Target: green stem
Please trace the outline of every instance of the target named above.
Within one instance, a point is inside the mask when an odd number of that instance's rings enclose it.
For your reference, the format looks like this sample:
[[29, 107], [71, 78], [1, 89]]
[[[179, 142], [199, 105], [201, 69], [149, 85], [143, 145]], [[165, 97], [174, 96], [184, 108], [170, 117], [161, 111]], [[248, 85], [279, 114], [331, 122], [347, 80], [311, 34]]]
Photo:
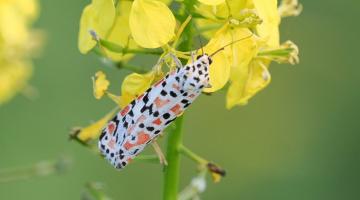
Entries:
[[126, 53], [142, 54], [159, 55], [163, 54], [162, 53], [162, 52], [158, 50], [144, 49], [130, 49], [122, 47], [122, 46], [112, 42], [102, 39], [100, 39], [99, 44], [104, 47], [110, 51], [117, 53], [128, 54]]
[[179, 150], [179, 152], [196, 162], [201, 165], [205, 165], [209, 162], [207, 160], [201, 157], [183, 145], [180, 145]]
[[[175, 129], [169, 134], [167, 144], [167, 151], [166, 156], [168, 164], [167, 168], [165, 168], [164, 181], [163, 200], [177, 200], [178, 196], [179, 181], [180, 173], [180, 158], [181, 154], [180, 154], [179, 150], [182, 144], [182, 134], [181, 132], [184, 114], [183, 116], [179, 116], [175, 122]], [[189, 21], [187, 26], [184, 29], [182, 35], [187, 39], [177, 47], [181, 51], [189, 51], [192, 47], [193, 42], [192, 40], [193, 36], [192, 25], [192, 21]], [[185, 0], [183, 5], [185, 6], [185, 10], [187, 10], [189, 14], [193, 13], [196, 0]], [[181, 21], [185, 22], [189, 15], [184, 13]], [[185, 63], [188, 61], [182, 58], [182, 62]]]
[[129, 63], [117, 62], [116, 65], [117, 68], [122, 69], [126, 69], [131, 71], [133, 72], [140, 73], [142, 73], [140, 74], [145, 73], [149, 71], [147, 70], [142, 67], [128, 64]]
[[183, 116], [179, 116], [175, 122], [175, 130], [174, 130], [170, 133], [168, 137], [167, 148], [166, 158], [167, 158], [168, 165], [165, 169], [164, 180], [164, 186], [163, 199], [166, 200], [177, 200], [179, 181], [180, 158], [179, 149], [181, 145], [182, 138], [182, 134], [181, 132], [183, 120]]

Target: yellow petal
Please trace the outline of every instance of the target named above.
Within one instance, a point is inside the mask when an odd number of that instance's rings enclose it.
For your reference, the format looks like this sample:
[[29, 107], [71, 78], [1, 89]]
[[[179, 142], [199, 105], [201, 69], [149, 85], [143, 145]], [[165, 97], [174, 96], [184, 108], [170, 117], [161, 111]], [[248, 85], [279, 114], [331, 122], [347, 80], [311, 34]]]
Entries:
[[280, 18], [277, 6], [277, 0], [265, 0], [267, 1], [259, 0], [253, 0], [254, 6], [263, 22], [262, 24], [258, 25], [257, 29], [259, 36], [267, 40], [267, 45], [271, 47], [275, 47], [279, 46], [279, 30]]
[[31, 20], [35, 19], [38, 15], [39, 11], [38, 5], [39, 7], [38, 0], [18, 0], [16, 1], [15, 1], [19, 9], [22, 13], [23, 15], [27, 17]]
[[109, 98], [121, 108], [122, 108], [121, 103], [122, 99], [121, 101], [121, 97], [116, 95], [109, 92], [106, 93]]
[[[206, 92], [213, 92], [222, 88], [228, 81], [230, 76], [230, 72], [234, 74], [233, 69], [242, 68], [242, 66], [246, 66], [253, 57], [256, 51], [256, 43], [254, 37], [251, 37], [252, 33], [246, 28], [235, 27], [235, 28], [226, 25], [217, 32], [213, 38], [205, 48], [206, 52], [210, 54], [223, 47], [235, 41], [235, 43], [227, 47], [212, 57], [213, 62], [210, 66], [210, 84], [213, 86], [204, 90]], [[244, 39], [241, 41], [237, 41], [237, 40]]]
[[114, 5], [113, 0], [93, 0], [93, 2], [84, 8], [80, 21], [80, 26], [78, 43], [78, 47], [81, 53], [85, 54], [93, 48], [96, 44], [89, 32], [91, 30], [95, 31], [99, 36], [100, 38], [104, 38], [112, 26], [114, 22], [115, 16], [115, 9]]
[[93, 92], [96, 99], [99, 99], [104, 95], [108, 88], [110, 84], [110, 82], [106, 79], [106, 75], [101, 71], [98, 71], [93, 79]]
[[6, 63], [0, 63], [0, 104], [4, 103], [9, 100], [17, 93], [22, 89], [23, 89], [32, 73], [32, 67], [27, 64], [20, 62], [16, 62], [12, 63], [4, 64]]
[[[224, 51], [221, 51], [211, 58], [213, 61], [209, 68], [209, 80], [211, 87], [212, 88], [206, 88], [205, 87], [204, 92], [214, 92], [222, 88], [226, 84], [229, 79], [231, 66], [230, 65], [230, 61], [228, 57], [225, 53]], [[228, 28], [229, 27], [225, 26], [223, 28], [218, 31], [215, 35], [204, 48], [204, 51], [210, 54], [221, 48], [232, 41], [230, 36], [229, 38], [228, 35]]]
[[199, 0], [199, 2], [203, 3], [203, 4], [215, 6], [221, 4], [225, 2], [225, 0]]
[[[107, 40], [111, 42], [119, 45], [123, 47], [127, 47], [131, 49], [135, 49], [137, 46], [134, 40], [130, 39], [131, 33], [130, 34], [129, 21], [129, 16], [132, 3], [131, 1], [119, 1], [116, 10], [116, 16], [115, 21], [113, 27], [110, 31], [106, 39]], [[106, 49], [105, 50], [107, 55], [114, 61], [127, 60], [133, 57], [133, 54], [128, 54], [124, 55], [120, 53], [115, 53]]]
[[73, 133], [75, 137], [76, 137], [83, 142], [88, 142], [89, 140], [96, 139], [98, 138], [103, 128], [107, 123], [113, 116], [115, 112], [116, 111], [113, 111], [111, 112], [99, 120], [84, 128], [82, 128]]
[[[236, 105], [246, 105], [249, 99], [255, 95], [258, 92], [264, 88], [270, 83], [271, 79], [270, 73], [268, 71], [265, 61], [258, 59], [254, 59], [249, 65], [248, 71], [247, 75], [238, 74], [234, 77], [234, 81], [229, 88], [227, 99], [227, 108], [229, 109]], [[239, 82], [240, 78], [244, 82]], [[239, 91], [239, 89], [240, 88], [243, 90]]]
[[121, 91], [121, 96], [122, 100], [121, 103], [121, 107], [125, 107], [128, 104], [134, 99], [136, 98], [147, 90], [151, 85], [155, 77], [155, 73], [151, 71], [150, 73], [144, 74], [133, 73], [127, 76], [124, 80], [122, 84]]
[[211, 173], [211, 176], [214, 183], [216, 183], [220, 182], [220, 181], [222, 177], [220, 174], [215, 173]]
[[137, 44], [145, 48], [157, 48], [162, 46], [168, 43], [175, 35], [174, 33], [176, 24], [175, 18], [171, 11], [164, 3], [160, 1], [148, 0], [134, 0], [133, 4], [131, 9], [129, 23], [131, 32], [134, 39]]
[[[7, 45], [11, 48], [17, 48], [23, 46], [25, 46], [29, 39], [30, 32], [27, 25], [27, 18], [25, 17], [19, 12], [17, 7], [13, 5], [3, 5], [5, 6], [0, 6], [0, 39], [4, 40], [4, 44], [0, 44], [0, 46], [5, 45], [3, 46]], [[8, 48], [5, 52], [5, 53], [10, 50]], [[7, 48], [9, 47], [5, 47], [3, 48]], [[13, 49], [16, 50], [18, 49]]]

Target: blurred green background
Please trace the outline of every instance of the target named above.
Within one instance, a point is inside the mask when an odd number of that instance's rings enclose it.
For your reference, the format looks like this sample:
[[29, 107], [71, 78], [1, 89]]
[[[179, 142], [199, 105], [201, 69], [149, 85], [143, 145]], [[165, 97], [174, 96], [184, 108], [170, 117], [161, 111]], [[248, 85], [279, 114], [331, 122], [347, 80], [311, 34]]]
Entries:
[[[360, 69], [357, 63], [360, 29], [357, 25], [360, 4], [355, 1], [321, 1], [301, 0], [304, 10], [301, 16], [283, 20], [281, 28], [282, 41], [290, 39], [299, 45], [301, 64], [294, 66], [272, 64], [271, 71], [273, 80], [269, 87], [254, 97], [246, 107], [238, 107], [229, 111], [224, 108], [225, 102], [223, 91], [211, 96], [202, 96], [188, 111], [185, 118], [184, 139], [186, 144], [201, 155], [220, 164], [227, 170], [227, 176], [218, 184], [209, 183], [206, 191], [202, 196], [205, 200], [226, 199], [277, 200], [344, 199], [359, 199], [360, 162], [359, 158], [359, 135], [360, 91]], [[55, 159], [65, 154], [72, 158], [74, 164], [67, 173], [0, 184], [0, 199], [14, 200], [49, 199], [55, 200], [72, 199], [80, 199], [84, 184], [89, 181], [99, 181], [105, 183], [106, 192], [115, 199], [162, 199], [162, 171], [159, 165], [140, 163], [135, 163], [121, 172], [114, 170], [110, 165], [75, 142], [68, 142], [68, 131], [75, 125], [85, 126], [92, 120], [97, 120], [114, 106], [109, 100], [96, 101], [92, 95], [91, 76], [100, 69], [110, 74], [112, 90], [118, 93], [124, 72], [104, 66], [95, 55], [82, 56], [77, 49], [77, 36], [79, 19], [82, 10], [89, 1], [85, 0], [78, 1], [66, 0], [58, 1], [42, 0], [41, 5], [41, 16], [36, 25], [47, 32], [47, 40], [42, 57], [35, 61], [35, 73], [30, 83], [40, 91], [39, 99], [31, 101], [19, 95], [10, 102], [0, 108], [0, 169], [33, 164], [41, 160]], [[182, 187], [188, 184], [195, 171], [195, 165], [184, 157], [181, 168]]]

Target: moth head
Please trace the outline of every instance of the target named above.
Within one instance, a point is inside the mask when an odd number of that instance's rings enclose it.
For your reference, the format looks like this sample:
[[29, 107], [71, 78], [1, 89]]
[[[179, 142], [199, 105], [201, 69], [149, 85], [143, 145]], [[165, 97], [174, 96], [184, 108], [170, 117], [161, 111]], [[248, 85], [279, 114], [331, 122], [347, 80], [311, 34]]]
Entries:
[[197, 58], [198, 61], [207, 63], [209, 65], [213, 64], [211, 63], [213, 62], [211, 57], [206, 53], [205, 53], [201, 55], [196, 56], [198, 57]]

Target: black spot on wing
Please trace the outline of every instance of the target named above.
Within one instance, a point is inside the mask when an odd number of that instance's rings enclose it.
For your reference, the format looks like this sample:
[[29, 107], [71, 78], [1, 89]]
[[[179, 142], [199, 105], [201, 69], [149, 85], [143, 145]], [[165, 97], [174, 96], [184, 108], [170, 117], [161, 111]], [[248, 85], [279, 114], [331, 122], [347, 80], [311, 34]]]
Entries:
[[146, 129], [149, 131], [153, 131], [154, 129], [154, 127], [147, 127]]
[[163, 90], [159, 93], [163, 96], [166, 96], [167, 94], [168, 93], [164, 90]]
[[175, 92], [171, 91], [170, 92], [170, 96], [176, 98], [177, 96], [177, 94]]
[[106, 130], [104, 129], [103, 129], [99, 138], [101, 141], [106, 134]]
[[154, 117], [158, 117], [159, 115], [159, 111], [155, 111], [153, 114]]
[[164, 119], [166, 119], [170, 118], [170, 114], [168, 113], [164, 113], [163, 116]]

